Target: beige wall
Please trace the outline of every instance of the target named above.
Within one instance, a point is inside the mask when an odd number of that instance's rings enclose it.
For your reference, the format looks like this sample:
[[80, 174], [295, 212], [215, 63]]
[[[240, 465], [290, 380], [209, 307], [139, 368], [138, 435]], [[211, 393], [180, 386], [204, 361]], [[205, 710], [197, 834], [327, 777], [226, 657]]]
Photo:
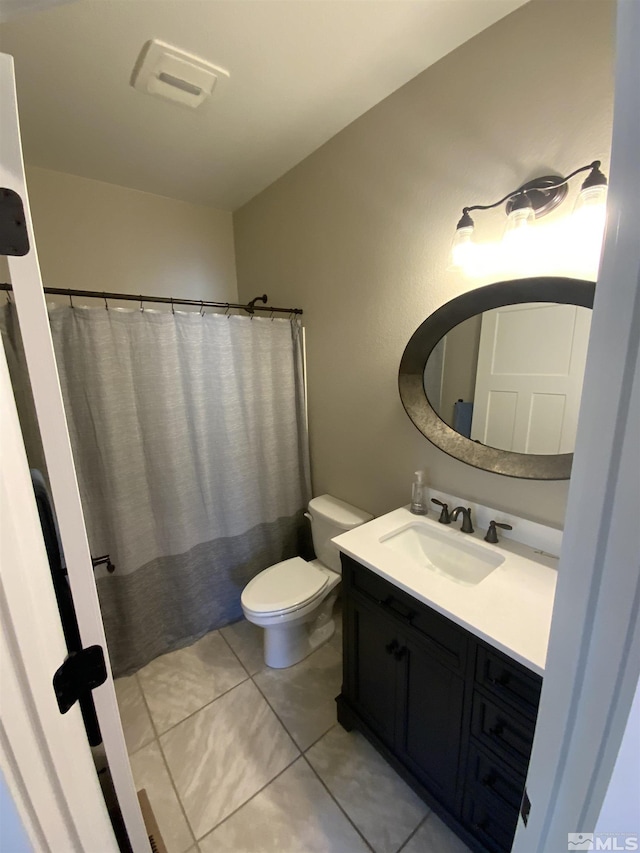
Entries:
[[[613, 4], [605, 0], [534, 0], [444, 58], [364, 115], [236, 213], [234, 220], [240, 298], [249, 298], [257, 288], [269, 292], [271, 301], [304, 307], [307, 331], [310, 429], [315, 493], [327, 491], [377, 514], [409, 501], [412, 471], [424, 466], [433, 486], [544, 522], [562, 525], [568, 483], [521, 481], [473, 469], [437, 450], [415, 429], [400, 404], [396, 373], [405, 344], [422, 320], [443, 303], [480, 283], [446, 271], [449, 244], [463, 204], [492, 201], [525, 180], [553, 171], [564, 174], [598, 157], [607, 171], [612, 118]], [[505, 221], [501, 211], [476, 217], [477, 227], [498, 234]], [[571, 196], [556, 215], [571, 211]]]
[[75, 176], [34, 167], [27, 167], [27, 183], [43, 282], [48, 286], [225, 301], [237, 301], [237, 295], [232, 218], [230, 213]]

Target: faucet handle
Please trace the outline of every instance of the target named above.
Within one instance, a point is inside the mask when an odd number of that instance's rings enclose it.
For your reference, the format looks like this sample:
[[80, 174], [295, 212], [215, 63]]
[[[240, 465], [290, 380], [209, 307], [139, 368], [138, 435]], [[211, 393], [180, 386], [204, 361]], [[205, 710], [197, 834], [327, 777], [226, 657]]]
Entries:
[[497, 534], [496, 528], [498, 527], [502, 529], [511, 530], [514, 528], [511, 525], [504, 523], [497, 522], [493, 520], [491, 520], [487, 532], [484, 538], [484, 540], [492, 544], [497, 544], [499, 540]]
[[438, 522], [444, 524], [451, 524], [451, 518], [449, 513], [448, 504], [439, 500], [433, 497], [430, 501], [442, 508]]

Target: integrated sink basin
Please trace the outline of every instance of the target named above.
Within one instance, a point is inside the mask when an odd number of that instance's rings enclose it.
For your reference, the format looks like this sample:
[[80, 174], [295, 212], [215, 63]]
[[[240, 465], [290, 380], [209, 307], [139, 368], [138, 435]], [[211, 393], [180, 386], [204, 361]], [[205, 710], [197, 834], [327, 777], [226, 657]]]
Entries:
[[405, 525], [399, 529], [387, 534], [379, 539], [380, 544], [427, 569], [460, 584], [474, 586], [480, 583], [506, 560], [503, 555], [472, 541], [462, 538], [466, 535], [453, 530], [438, 530], [424, 523], [417, 521]]

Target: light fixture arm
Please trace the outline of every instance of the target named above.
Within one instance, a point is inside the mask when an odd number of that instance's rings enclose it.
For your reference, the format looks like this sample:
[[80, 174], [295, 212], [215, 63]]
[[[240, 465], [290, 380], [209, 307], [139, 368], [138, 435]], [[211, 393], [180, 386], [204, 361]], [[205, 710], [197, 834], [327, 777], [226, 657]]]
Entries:
[[606, 184], [606, 179], [600, 171], [601, 161], [596, 160], [591, 163], [575, 170], [564, 177], [554, 178], [537, 187], [535, 181], [524, 185], [511, 192], [492, 204], [484, 205], [479, 204], [463, 207], [463, 218], [468, 217], [470, 212], [476, 210], [487, 210], [495, 208], [515, 198], [519, 195], [535, 190], [544, 191], [554, 188], [566, 185], [570, 179], [582, 172], [591, 170], [594, 179], [594, 183]]

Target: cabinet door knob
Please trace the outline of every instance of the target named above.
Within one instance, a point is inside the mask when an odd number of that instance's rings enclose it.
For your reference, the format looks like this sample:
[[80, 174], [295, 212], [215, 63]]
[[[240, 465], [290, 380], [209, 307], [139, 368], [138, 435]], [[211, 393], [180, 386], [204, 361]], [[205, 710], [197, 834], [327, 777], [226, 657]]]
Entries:
[[395, 638], [392, 641], [385, 645], [385, 649], [387, 653], [388, 654], [392, 654], [398, 647], [398, 642]]
[[399, 661], [404, 657], [407, 652], [407, 646], [403, 646], [394, 652], [395, 660]]
[[489, 729], [489, 734], [496, 737], [500, 737], [503, 733], [504, 729], [504, 724], [500, 722], [494, 726]]

